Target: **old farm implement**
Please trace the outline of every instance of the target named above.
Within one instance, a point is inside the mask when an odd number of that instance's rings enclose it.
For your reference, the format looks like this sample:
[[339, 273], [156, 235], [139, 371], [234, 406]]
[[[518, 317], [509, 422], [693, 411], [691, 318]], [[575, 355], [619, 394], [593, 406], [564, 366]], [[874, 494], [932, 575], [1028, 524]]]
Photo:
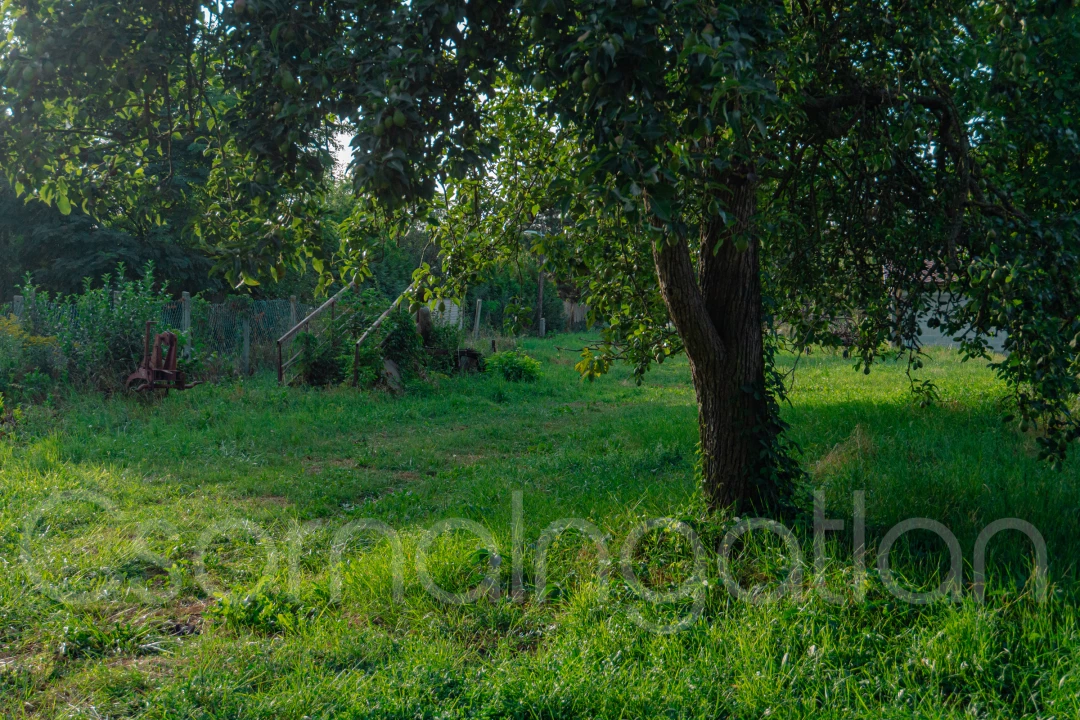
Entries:
[[176, 335], [168, 331], [154, 335], [153, 328], [155, 321], [147, 321], [145, 333], [143, 360], [137, 370], [128, 377], [125, 384], [127, 388], [139, 391], [151, 391], [163, 388], [167, 393], [169, 389], [181, 390], [190, 389], [200, 382], [187, 383], [185, 374], [177, 369], [177, 350], [178, 340]]

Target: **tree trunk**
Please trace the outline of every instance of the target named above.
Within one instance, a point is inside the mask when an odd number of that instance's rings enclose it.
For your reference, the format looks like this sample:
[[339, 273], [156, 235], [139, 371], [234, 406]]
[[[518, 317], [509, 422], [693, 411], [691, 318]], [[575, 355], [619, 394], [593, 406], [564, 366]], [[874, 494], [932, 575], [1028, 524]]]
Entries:
[[720, 198], [736, 222], [728, 227], [720, 217], [709, 217], [702, 227], [696, 273], [686, 238], [672, 239], [654, 249], [654, 259], [665, 304], [683, 342], [688, 357], [699, 408], [699, 422], [704, 492], [712, 509], [733, 507], [739, 512], [765, 509], [777, 500], [771, 465], [777, 430], [769, 418], [770, 407], [764, 385], [764, 355], [758, 245], [750, 227], [755, 208], [755, 183], [744, 174], [729, 170], [720, 179]]

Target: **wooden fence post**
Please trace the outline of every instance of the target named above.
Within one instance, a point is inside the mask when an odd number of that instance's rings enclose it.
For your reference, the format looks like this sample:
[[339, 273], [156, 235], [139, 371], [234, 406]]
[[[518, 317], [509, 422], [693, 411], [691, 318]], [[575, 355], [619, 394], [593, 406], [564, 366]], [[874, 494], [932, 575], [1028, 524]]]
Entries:
[[181, 300], [182, 306], [181, 329], [185, 336], [185, 345], [183, 355], [184, 359], [189, 359], [192, 353], [191, 324], [191, 296], [189, 292], [183, 291]]

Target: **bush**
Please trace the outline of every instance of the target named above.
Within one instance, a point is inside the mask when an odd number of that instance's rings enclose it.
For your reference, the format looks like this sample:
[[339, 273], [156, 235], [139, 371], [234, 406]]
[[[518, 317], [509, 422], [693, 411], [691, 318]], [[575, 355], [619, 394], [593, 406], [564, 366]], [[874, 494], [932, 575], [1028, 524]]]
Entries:
[[[119, 265], [116, 277], [105, 275], [101, 288], [91, 288], [89, 279], [85, 280], [83, 294], [60, 297], [52, 297], [34, 287], [28, 277], [21, 289], [26, 308], [19, 329], [29, 337], [54, 339], [62, 369], [72, 381], [87, 384], [105, 390], [119, 389], [128, 375], [135, 370], [143, 355], [146, 321], [160, 319], [162, 306], [171, 300], [165, 286], [155, 287], [153, 265], [148, 263], [138, 281], [123, 280], [124, 266]], [[159, 323], [154, 329], [155, 334], [169, 329]], [[50, 371], [39, 366], [37, 372], [48, 375]]]
[[431, 331], [428, 349], [437, 351], [427, 356], [428, 367], [433, 370], [444, 373], [453, 373], [457, 368], [457, 351], [463, 344], [465, 333], [457, 324], [434, 324]]
[[17, 401], [36, 402], [43, 400], [52, 386], [61, 376], [64, 364], [57, 338], [35, 335], [26, 331], [15, 315], [0, 318], [0, 392]]
[[509, 351], [494, 354], [487, 359], [486, 366], [488, 370], [500, 373], [505, 380], [513, 382], [525, 381], [529, 382], [537, 380], [540, 373], [541, 363], [533, 358], [519, 351]]
[[370, 388], [379, 381], [384, 367], [384, 362], [380, 347], [372, 340], [367, 340], [360, 348], [358, 353], [353, 351], [346, 360], [349, 378], [356, 377], [358, 386], [364, 388]]
[[384, 334], [382, 345], [384, 355], [395, 362], [404, 371], [417, 371], [422, 364], [423, 352], [423, 345], [413, 316], [404, 309], [400, 307], [389, 316], [380, 329]]
[[309, 332], [301, 332], [296, 337], [296, 342], [300, 349], [297, 365], [302, 381], [306, 384], [316, 386], [323, 386], [340, 383], [345, 378], [345, 364], [339, 354], [341, 344], [336, 337], [330, 337], [324, 340]]

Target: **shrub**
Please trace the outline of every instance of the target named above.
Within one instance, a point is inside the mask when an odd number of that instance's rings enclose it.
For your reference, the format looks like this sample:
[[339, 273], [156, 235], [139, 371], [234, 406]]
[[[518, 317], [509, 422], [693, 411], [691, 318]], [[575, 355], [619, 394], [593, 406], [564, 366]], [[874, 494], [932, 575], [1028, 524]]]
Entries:
[[508, 351], [494, 354], [487, 359], [486, 364], [487, 369], [501, 374], [504, 379], [511, 382], [526, 381], [531, 382], [539, 378], [541, 363], [533, 358], [519, 351]]
[[359, 387], [370, 388], [380, 379], [384, 364], [381, 350], [374, 340], [367, 340], [360, 348], [358, 353], [354, 351], [350, 353], [346, 361], [350, 379], [355, 376]]
[[15, 315], [0, 318], [0, 393], [5, 393], [12, 399], [33, 402], [42, 400], [62, 373], [63, 361], [56, 338], [31, 334], [25, 330]]
[[342, 313], [346, 316], [343, 322], [343, 331], [348, 340], [342, 344], [343, 359], [348, 379], [355, 377], [359, 387], [371, 387], [380, 379], [383, 368], [383, 353], [380, 343], [382, 336], [382, 327], [365, 340], [358, 353], [355, 350], [355, 342], [386, 309], [391, 302], [382, 291], [374, 287], [365, 289], [356, 294], [347, 294], [342, 303]]
[[317, 336], [308, 332], [301, 332], [296, 337], [296, 342], [300, 349], [297, 364], [303, 382], [308, 385], [323, 386], [339, 383], [345, 378], [345, 365], [339, 356], [340, 344], [337, 338], [331, 337], [322, 340]]
[[[139, 280], [123, 280], [124, 265], [119, 266], [115, 277], [106, 274], [101, 288], [91, 288], [89, 279], [85, 279], [83, 294], [60, 297], [52, 297], [33, 286], [28, 277], [21, 289], [25, 299], [25, 309], [20, 329], [30, 336], [54, 339], [64, 370], [70, 379], [106, 390], [118, 389], [140, 361], [143, 353], [146, 321], [160, 319], [162, 306], [171, 300], [165, 286], [156, 287], [152, 263], [147, 263]], [[154, 328], [155, 334], [171, 329], [159, 325]], [[49, 374], [45, 369], [37, 368], [40, 373]]]
[[421, 364], [423, 355], [423, 345], [413, 316], [404, 309], [399, 307], [389, 316], [380, 329], [384, 334], [382, 345], [384, 355], [395, 362], [403, 371], [412, 370], [418, 370]]
[[428, 367], [438, 372], [451, 373], [457, 369], [457, 350], [462, 346], [464, 338], [464, 331], [458, 326], [454, 324], [435, 324], [431, 331], [428, 349], [437, 351], [427, 356]]

